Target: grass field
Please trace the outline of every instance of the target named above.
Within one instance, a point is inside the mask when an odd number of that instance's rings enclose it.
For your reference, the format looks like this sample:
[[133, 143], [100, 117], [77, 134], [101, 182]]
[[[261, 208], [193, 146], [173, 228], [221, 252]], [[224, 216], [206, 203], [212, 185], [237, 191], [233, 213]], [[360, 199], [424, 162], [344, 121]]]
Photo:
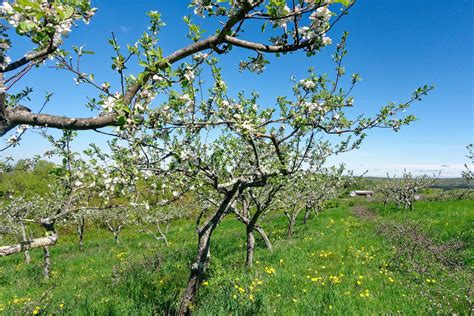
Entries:
[[[415, 315], [435, 313], [469, 315], [472, 284], [474, 201], [419, 202], [413, 212], [403, 212], [390, 207], [386, 209], [377, 204], [369, 204], [361, 200], [362, 206], [374, 216], [358, 216], [347, 202], [339, 201], [317, 217], [313, 216], [306, 225], [298, 224], [296, 233], [290, 241], [286, 239], [286, 219], [278, 214], [263, 223], [274, 245], [274, 252], [269, 252], [258, 238], [254, 269], [245, 269], [245, 227], [230, 216], [221, 223], [213, 237], [210, 269], [202, 285], [194, 312], [199, 315], [220, 314], [248, 315], [253, 314], [326, 314], [347, 315], [400, 314]], [[42, 250], [32, 251], [33, 263], [26, 266], [22, 254], [0, 259], [0, 310], [6, 314], [76, 314], [143, 315], [173, 313], [187, 280], [189, 265], [194, 256], [195, 239], [193, 221], [182, 221], [172, 225], [169, 233], [170, 247], [130, 227], [123, 233], [120, 244], [116, 245], [111, 234], [92, 225], [86, 232], [85, 251], [79, 251], [73, 229], [69, 227], [62, 228], [60, 242], [51, 248], [52, 266], [52, 277], [48, 282], [42, 279]], [[462, 264], [448, 267], [423, 248], [416, 252], [413, 258], [400, 257], [393, 261], [398, 242], [381, 233], [379, 228], [384, 225], [406, 225], [413, 222], [419, 222], [427, 239], [438, 245], [455, 240], [463, 240], [463, 248], [455, 254], [461, 257]]]

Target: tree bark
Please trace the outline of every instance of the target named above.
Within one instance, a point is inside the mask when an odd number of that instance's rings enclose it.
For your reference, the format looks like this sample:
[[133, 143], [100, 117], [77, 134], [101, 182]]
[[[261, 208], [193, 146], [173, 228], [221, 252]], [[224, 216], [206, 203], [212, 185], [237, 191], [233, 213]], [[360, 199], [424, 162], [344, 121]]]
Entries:
[[255, 245], [255, 238], [253, 232], [253, 226], [248, 225], [247, 228], [247, 245], [246, 262], [246, 266], [250, 268], [251, 267], [253, 266], [253, 261]]
[[119, 231], [114, 230], [114, 239], [116, 244], [119, 244], [120, 243], [119, 236]]
[[304, 218], [303, 220], [303, 224], [306, 224], [309, 218], [311, 212], [311, 208], [307, 206], [306, 206]]
[[264, 242], [266, 246], [269, 251], [273, 251], [273, 248], [271, 242], [265, 232], [262, 227], [258, 226], [255, 226], [255, 230], [257, 231], [264, 241]]
[[291, 238], [293, 234], [294, 229], [295, 221], [296, 218], [292, 216], [289, 219], [289, 223], [287, 231], [287, 238]]
[[85, 221], [84, 217], [81, 216], [79, 219], [79, 222], [77, 226], [77, 230], [79, 238], [79, 245], [80, 251], [83, 251], [84, 249], [84, 243], [83, 239], [84, 235]]
[[2, 257], [19, 253], [23, 251], [37, 248], [42, 247], [55, 245], [58, 239], [57, 233], [56, 235], [55, 233], [47, 237], [38, 238], [30, 240], [26, 242], [4, 247], [0, 247], [0, 257]]
[[194, 307], [195, 300], [196, 300], [201, 280], [208, 267], [210, 258], [210, 242], [212, 234], [214, 230], [225, 215], [229, 208], [234, 202], [240, 190], [240, 184], [235, 184], [231, 190], [227, 192], [225, 197], [212, 217], [204, 223], [198, 232], [198, 238], [197, 253], [195, 261], [191, 266], [191, 271], [188, 283], [183, 293], [177, 315], [189, 315]]
[[[25, 225], [22, 221], [21, 223], [21, 227], [22, 239], [22, 243], [26, 243], [28, 240], [26, 233]], [[31, 258], [28, 249], [27, 249], [24, 251], [25, 261], [28, 265], [31, 261]]]
[[51, 265], [50, 254], [48, 246], [44, 246], [43, 248], [44, 252], [44, 268], [43, 270], [45, 279], [49, 279], [50, 275], [50, 267]]
[[205, 272], [208, 265], [211, 231], [208, 232], [200, 236], [198, 242], [198, 251], [195, 262], [191, 265], [191, 273], [188, 282], [187, 286], [183, 294], [178, 312], [176, 313], [179, 315], [190, 315], [192, 310], [194, 307], [194, 303], [197, 296], [198, 291], [201, 280], [201, 278]]
[[291, 214], [291, 216], [289, 213], [285, 212], [285, 214], [287, 217], [289, 221], [288, 229], [287, 234], [287, 238], [291, 238], [293, 234], [295, 223], [296, 225], [296, 220], [299, 214], [304, 207], [305, 206], [302, 206], [295, 209], [294, 210]]

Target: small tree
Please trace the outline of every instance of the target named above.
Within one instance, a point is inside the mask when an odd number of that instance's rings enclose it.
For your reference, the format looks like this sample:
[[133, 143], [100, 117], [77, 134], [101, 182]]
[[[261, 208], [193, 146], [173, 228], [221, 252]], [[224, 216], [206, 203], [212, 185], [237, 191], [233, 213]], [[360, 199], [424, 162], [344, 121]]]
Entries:
[[19, 241], [21, 245], [24, 245], [24, 254], [26, 263], [30, 263], [31, 259], [28, 246], [30, 238], [27, 236], [26, 223], [31, 222], [35, 222], [44, 212], [44, 198], [37, 196], [33, 196], [29, 198], [24, 196], [11, 196], [4, 199], [0, 207], [0, 225], [2, 228], [2, 234], [6, 235], [15, 236]]
[[392, 178], [387, 174], [388, 181], [390, 181], [390, 185], [391, 196], [397, 205], [397, 207], [403, 206], [404, 210], [408, 209], [413, 210], [415, 201], [419, 198], [419, 194], [422, 190], [431, 186], [437, 181], [439, 175], [427, 176], [429, 175], [414, 176], [410, 173], [405, 170], [403, 173], [402, 178], [396, 178], [394, 175]]
[[[462, 173], [462, 176], [465, 180], [468, 185], [473, 181], [474, 177], [474, 170], [471, 170], [467, 163], [466, 165], [465, 163], [465, 169]], [[467, 158], [471, 161], [471, 164], [474, 164], [474, 144], [471, 144], [465, 147], [467, 148], [468, 152]]]
[[305, 196], [306, 204], [305, 213], [303, 222], [305, 225], [312, 211], [318, 215], [323, 208], [326, 201], [336, 198], [346, 184], [352, 183], [352, 172], [348, 172], [344, 176], [345, 168], [343, 164], [339, 167], [332, 167], [332, 168], [323, 170], [305, 179], [306, 185], [306, 192]]
[[385, 180], [376, 181], [378, 182], [374, 185], [376, 186], [376, 191], [380, 193], [382, 195], [384, 208], [385, 208], [390, 200], [393, 199], [393, 194], [394, 190], [393, 185], [391, 179], [383, 179]]

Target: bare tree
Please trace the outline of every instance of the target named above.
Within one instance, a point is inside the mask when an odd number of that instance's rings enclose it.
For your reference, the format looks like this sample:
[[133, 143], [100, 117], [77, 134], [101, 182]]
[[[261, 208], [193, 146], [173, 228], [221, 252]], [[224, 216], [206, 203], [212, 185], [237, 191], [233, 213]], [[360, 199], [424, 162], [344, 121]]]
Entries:
[[391, 193], [391, 197], [399, 208], [402, 204], [405, 211], [407, 209], [413, 210], [415, 201], [420, 198], [419, 194], [422, 190], [431, 186], [437, 181], [439, 175], [435, 175], [431, 176], [427, 175], [415, 176], [405, 170], [401, 178], [397, 178], [394, 176], [391, 178], [387, 173], [387, 177], [389, 182], [389, 189]]

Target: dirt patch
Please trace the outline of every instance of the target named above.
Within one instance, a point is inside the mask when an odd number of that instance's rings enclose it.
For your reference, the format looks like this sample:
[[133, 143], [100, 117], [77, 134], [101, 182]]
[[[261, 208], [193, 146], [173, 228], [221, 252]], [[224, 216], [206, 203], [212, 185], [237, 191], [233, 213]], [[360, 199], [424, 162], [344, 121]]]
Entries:
[[367, 220], [374, 220], [379, 216], [367, 208], [363, 206], [356, 206], [351, 209], [351, 210], [354, 215], [359, 218]]

